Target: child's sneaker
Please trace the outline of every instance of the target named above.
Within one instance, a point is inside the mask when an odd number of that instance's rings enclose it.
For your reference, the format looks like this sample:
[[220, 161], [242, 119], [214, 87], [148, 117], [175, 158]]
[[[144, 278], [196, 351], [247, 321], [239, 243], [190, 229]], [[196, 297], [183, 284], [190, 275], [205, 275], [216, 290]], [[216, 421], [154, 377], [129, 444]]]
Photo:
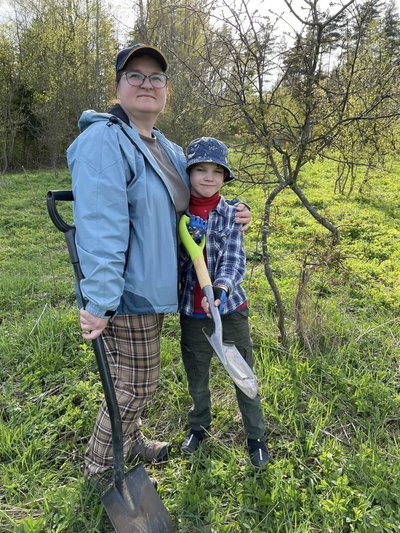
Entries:
[[251, 462], [254, 467], [259, 468], [265, 465], [270, 459], [270, 457], [266, 445], [265, 441], [260, 439], [252, 439], [248, 438], [247, 441], [248, 450], [250, 457]]
[[182, 452], [186, 454], [191, 454], [195, 452], [199, 447], [200, 443], [204, 440], [204, 431], [198, 431], [190, 429], [186, 435], [183, 443], [181, 447]]

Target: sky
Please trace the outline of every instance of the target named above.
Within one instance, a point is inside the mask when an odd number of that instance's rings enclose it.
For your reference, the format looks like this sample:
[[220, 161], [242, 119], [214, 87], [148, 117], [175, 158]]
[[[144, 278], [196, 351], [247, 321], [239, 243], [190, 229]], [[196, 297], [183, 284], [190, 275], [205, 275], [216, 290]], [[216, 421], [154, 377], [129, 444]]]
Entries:
[[[292, 24], [298, 29], [300, 24], [289, 12], [284, 0], [247, 0], [251, 11], [258, 9], [260, 13], [269, 15], [273, 21], [275, 17], [272, 13], [282, 15], [282, 20], [278, 23], [283, 32], [289, 28], [287, 24]], [[107, 6], [117, 23], [119, 30], [118, 40], [123, 40], [124, 36], [132, 29], [134, 20], [132, 6], [135, 0], [108, 0]], [[10, 7], [12, 0], [0, 0], [0, 23], [9, 17], [11, 12]], [[338, 6], [347, 2], [347, 0], [320, 0], [319, 4], [324, 9], [328, 8], [334, 12], [339, 8]], [[300, 13], [305, 12], [302, 10], [306, 5], [304, 0], [292, 0], [293, 7]], [[236, 0], [225, 0], [230, 5], [234, 5]], [[400, 12], [400, 0], [396, 0], [399, 12]]]
[[[248, 0], [248, 4], [251, 12], [258, 8], [260, 14], [268, 15], [273, 22], [279, 16], [277, 27], [282, 32], [290, 30], [291, 25], [297, 30], [301, 28], [301, 23], [291, 14], [283, 0]], [[125, 45], [124, 39], [127, 33], [132, 29], [133, 23], [133, 11], [131, 6], [135, 2], [128, 0], [120, 0], [117, 2], [115, 1], [109, 4], [112, 13], [114, 17], [118, 22], [119, 32], [118, 38]], [[337, 12], [342, 5], [346, 4], [348, 0], [319, 0], [319, 4], [322, 9], [329, 9], [331, 13]], [[304, 0], [292, 0], [293, 7], [298, 14], [302, 14], [309, 10]], [[224, 0], [231, 6], [241, 0]], [[398, 8], [400, 14], [400, 0], [395, 0]]]
[[[284, 18], [291, 23], [296, 25], [296, 21], [292, 15], [288, 14], [287, 6], [283, 0], [247, 0], [251, 11], [258, 9], [263, 14], [270, 15], [272, 19], [274, 17], [271, 12], [281, 15], [282, 13], [286, 13]], [[128, 0], [121, 0], [118, 2], [113, 2], [110, 8], [116, 19], [120, 22], [121, 32], [124, 32], [124, 29], [131, 29], [133, 21], [132, 12], [132, 2]], [[293, 0], [293, 5], [301, 7], [302, 4], [305, 5], [303, 0]], [[327, 5], [333, 1], [331, 0], [319, 0], [322, 6]], [[231, 6], [235, 5], [236, 1], [226, 1]], [[282, 21], [282, 27], [285, 25]]]

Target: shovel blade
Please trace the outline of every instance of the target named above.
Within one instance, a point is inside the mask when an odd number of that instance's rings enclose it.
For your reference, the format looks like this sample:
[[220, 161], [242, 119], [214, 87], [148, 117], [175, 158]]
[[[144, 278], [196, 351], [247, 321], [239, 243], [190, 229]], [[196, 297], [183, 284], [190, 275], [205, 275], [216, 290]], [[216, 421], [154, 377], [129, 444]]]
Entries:
[[256, 377], [253, 371], [233, 343], [223, 343], [221, 340], [221, 335], [217, 332], [214, 331], [210, 336], [203, 330], [204, 333], [224, 367], [234, 382], [240, 390], [250, 398], [253, 399], [258, 395], [258, 385]]
[[211, 285], [203, 285], [202, 290], [208, 301], [210, 306], [210, 311], [214, 325], [214, 330], [209, 336], [203, 327], [203, 332], [226, 370], [239, 389], [250, 398], [253, 399], [258, 395], [258, 387], [257, 380], [254, 373], [248, 364], [244, 359], [233, 343], [223, 343], [222, 323], [219, 311], [214, 305], [214, 300], [213, 289]]
[[168, 533], [174, 531], [172, 520], [167, 510], [163, 504], [155, 488], [143, 466], [139, 464], [125, 475], [125, 487], [128, 492], [128, 496], [130, 500], [129, 505], [115, 485], [107, 491], [102, 498], [102, 501], [112, 525], [117, 533]]

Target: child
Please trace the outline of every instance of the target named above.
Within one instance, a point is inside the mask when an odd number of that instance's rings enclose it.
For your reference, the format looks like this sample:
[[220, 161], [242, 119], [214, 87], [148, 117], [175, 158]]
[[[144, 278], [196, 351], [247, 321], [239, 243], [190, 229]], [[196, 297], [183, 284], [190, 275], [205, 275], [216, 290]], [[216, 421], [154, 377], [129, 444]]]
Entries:
[[[241, 226], [234, 222], [235, 208], [227, 204], [219, 192], [223, 184], [234, 179], [229, 168], [227, 160], [228, 150], [224, 143], [214, 138], [203, 137], [190, 142], [187, 151], [187, 167], [189, 171], [191, 186], [189, 213], [207, 221], [205, 254], [210, 276], [213, 283], [215, 302], [221, 314], [224, 338], [234, 343], [251, 368], [253, 364], [252, 345], [250, 337], [248, 320], [249, 312], [245, 293], [241, 285], [245, 274], [245, 253], [243, 248]], [[192, 261], [182, 261], [182, 284], [183, 290], [180, 319], [181, 325], [181, 345], [183, 361], [187, 376], [189, 392], [193, 401], [193, 405], [188, 415], [189, 429], [181, 448], [184, 453], [190, 454], [196, 451], [204, 438], [211, 423], [211, 408], [209, 384], [209, 370], [213, 350], [203, 332], [204, 327], [210, 336], [214, 326], [211, 319], [206, 316], [207, 303], [198, 284]], [[236, 395], [244, 426], [251, 463], [256, 467], [261, 467], [270, 460], [264, 438], [265, 425], [259, 395], [254, 399], [249, 398], [236, 386]]]

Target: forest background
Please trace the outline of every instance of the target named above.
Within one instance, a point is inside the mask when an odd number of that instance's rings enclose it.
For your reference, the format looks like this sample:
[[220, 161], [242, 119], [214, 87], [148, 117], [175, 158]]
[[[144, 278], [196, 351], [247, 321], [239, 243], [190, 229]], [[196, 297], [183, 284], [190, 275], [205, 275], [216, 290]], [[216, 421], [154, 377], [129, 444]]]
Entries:
[[160, 481], [160, 492], [181, 531], [396, 531], [400, 522], [399, 425], [399, 255], [399, 74], [400, 22], [396, 3], [373, 0], [323, 3], [316, 1], [282, 2], [288, 14], [281, 17], [249, 3], [142, 1], [132, 3], [133, 27], [121, 43], [120, 23], [102, 1], [41, 1], [16, 0], [0, 26], [0, 99], [4, 117], [0, 126], [1, 204], [1, 271], [0, 358], [1, 362], [0, 433], [0, 523], [3, 531], [109, 531], [97, 494], [87, 493], [80, 473], [81, 459], [101, 395], [90, 346], [80, 340], [67, 250], [44, 210], [47, 189], [68, 189], [71, 181], [65, 169], [65, 149], [77, 134], [77, 121], [83, 109], [106, 110], [114, 97], [114, 56], [121, 46], [139, 41], [157, 44], [169, 57], [170, 99], [158, 126], [167, 136], [184, 147], [190, 139], [206, 134], [223, 138], [229, 146], [237, 182], [223, 194], [239, 196], [252, 205], [253, 223], [246, 235], [248, 270], [246, 285], [252, 308], [252, 333], [273, 461], [261, 476], [247, 469], [239, 421], [230, 386], [217, 366], [214, 379], [215, 431], [206, 452], [193, 460], [182, 459], [178, 446], [185, 431], [185, 414], [190, 405], [179, 357], [179, 327], [176, 316], [167, 317], [163, 341], [163, 371], [160, 394], [145, 418], [150, 437], [168, 433], [175, 447], [169, 465], [153, 471]]

